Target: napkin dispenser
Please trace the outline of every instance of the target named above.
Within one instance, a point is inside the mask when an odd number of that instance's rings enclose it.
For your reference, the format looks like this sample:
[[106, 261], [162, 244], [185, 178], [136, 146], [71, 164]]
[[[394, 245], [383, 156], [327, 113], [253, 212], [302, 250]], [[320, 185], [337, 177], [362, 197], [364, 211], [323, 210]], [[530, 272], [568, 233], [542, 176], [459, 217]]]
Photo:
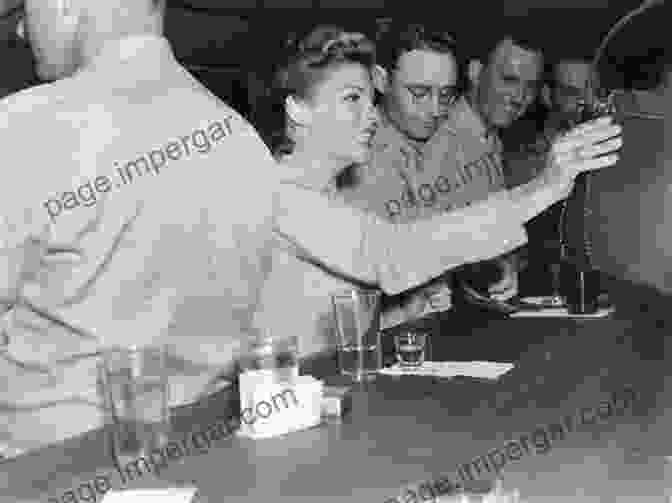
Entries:
[[273, 437], [313, 427], [321, 423], [322, 382], [310, 376], [292, 376], [288, 379], [279, 380], [277, 374], [272, 371], [255, 371], [242, 373], [239, 380], [240, 386], [241, 425], [238, 436], [257, 439]]

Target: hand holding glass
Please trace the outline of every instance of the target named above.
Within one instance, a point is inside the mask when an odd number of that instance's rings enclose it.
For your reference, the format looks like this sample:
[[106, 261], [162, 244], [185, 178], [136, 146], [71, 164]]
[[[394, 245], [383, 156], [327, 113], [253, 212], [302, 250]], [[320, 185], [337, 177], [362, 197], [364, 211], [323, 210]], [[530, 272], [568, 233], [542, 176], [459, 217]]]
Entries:
[[551, 147], [547, 160], [547, 167], [543, 173], [548, 182], [552, 182], [576, 177], [579, 173], [611, 166], [617, 162], [618, 157], [614, 152], [622, 147], [621, 126], [612, 123], [611, 117], [602, 117], [596, 120], [578, 126], [556, 139]]

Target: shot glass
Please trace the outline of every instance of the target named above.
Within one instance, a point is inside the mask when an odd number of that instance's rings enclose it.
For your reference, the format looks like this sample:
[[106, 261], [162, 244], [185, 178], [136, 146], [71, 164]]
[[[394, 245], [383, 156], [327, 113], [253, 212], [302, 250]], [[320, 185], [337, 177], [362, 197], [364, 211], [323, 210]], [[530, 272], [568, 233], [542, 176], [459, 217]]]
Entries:
[[166, 361], [167, 351], [164, 345], [144, 347], [115, 348], [104, 351], [98, 365], [98, 389], [103, 399], [107, 429], [108, 450], [118, 467], [124, 468], [128, 463], [136, 462], [140, 457], [147, 458], [153, 450], [159, 449], [167, 443], [171, 428], [168, 400], [168, 378]]
[[427, 334], [416, 332], [405, 332], [400, 334], [395, 334], [394, 338], [396, 358], [401, 367], [411, 368], [420, 366], [425, 362], [426, 352]]
[[377, 290], [366, 290], [354, 289], [332, 294], [332, 299], [338, 337], [338, 355], [341, 374], [348, 376], [357, 381], [374, 377], [382, 366], [382, 353], [380, 327], [381, 301], [381, 292]]

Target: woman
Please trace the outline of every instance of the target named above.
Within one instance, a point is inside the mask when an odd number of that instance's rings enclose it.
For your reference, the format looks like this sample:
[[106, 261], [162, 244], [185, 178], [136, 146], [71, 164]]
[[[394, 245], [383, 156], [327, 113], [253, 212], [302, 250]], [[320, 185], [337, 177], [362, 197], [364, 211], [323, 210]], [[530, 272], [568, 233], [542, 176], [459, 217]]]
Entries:
[[[305, 39], [290, 44], [288, 58], [277, 73], [271, 95], [271, 111], [275, 108], [278, 115], [272, 118], [267, 141], [279, 162], [285, 166], [309, 166], [296, 176], [297, 183], [332, 198], [338, 198], [337, 177], [350, 165], [367, 163], [371, 154], [371, 142], [378, 123], [369, 71], [374, 62], [374, 45], [361, 35], [350, 34], [337, 27], [323, 26], [315, 28]], [[297, 258], [287, 247], [279, 246], [274, 254], [271, 272], [262, 291], [262, 307], [258, 320], [264, 330], [279, 335], [298, 335], [300, 354], [305, 355], [327, 350], [335, 345], [335, 336], [331, 320], [330, 294], [340, 289], [351, 288], [355, 282], [332, 272], [318, 264], [311, 264]], [[319, 163], [320, 167], [310, 168], [312, 162]], [[308, 98], [313, 105], [307, 108]]]
[[[513, 191], [497, 193], [482, 203], [412, 224], [396, 225], [384, 223], [372, 215], [363, 216], [353, 209], [351, 217], [337, 228], [328, 222], [340, 221], [327, 212], [299, 215], [294, 211], [278, 217], [278, 244], [271, 274], [263, 288], [261, 309], [256, 318], [257, 326], [278, 336], [297, 335], [302, 356], [328, 350], [335, 343], [329, 294], [336, 290], [349, 287], [361, 280], [381, 287], [389, 293], [396, 293], [424, 282], [450, 268], [466, 263], [495, 257], [524, 243], [523, 223], [568, 194], [574, 177], [579, 171], [612, 165], [616, 159], [612, 156], [598, 160], [593, 157], [620, 148], [620, 140], [609, 142], [599, 149], [593, 143], [617, 135], [612, 128], [603, 124], [575, 131], [556, 144], [546, 170], [541, 177]], [[301, 188], [307, 204], [317, 196], [331, 199], [342, 215], [344, 203], [339, 201], [337, 179], [352, 164], [365, 164], [371, 155], [371, 141], [378, 122], [370, 73], [375, 61], [373, 44], [362, 35], [327, 26], [315, 28], [308, 36], [291, 46], [288, 56], [278, 73], [272, 93], [277, 119], [273, 124], [282, 126], [266, 137], [279, 159], [281, 176]], [[368, 233], [373, 235], [365, 250], [384, 242], [390, 252], [370, 255], [368, 264], [360, 270], [346, 269], [344, 264], [359, 251], [346, 249], [341, 243], [351, 243], [353, 235]], [[400, 282], [380, 280], [374, 271], [389, 272], [393, 269], [399, 272]], [[310, 235], [304, 231], [317, 221], [325, 222], [321, 232]], [[444, 269], [436, 268], [438, 255], [445, 256]], [[392, 258], [385, 264], [375, 264], [375, 258]], [[294, 241], [287, 237], [300, 234], [302, 239]]]

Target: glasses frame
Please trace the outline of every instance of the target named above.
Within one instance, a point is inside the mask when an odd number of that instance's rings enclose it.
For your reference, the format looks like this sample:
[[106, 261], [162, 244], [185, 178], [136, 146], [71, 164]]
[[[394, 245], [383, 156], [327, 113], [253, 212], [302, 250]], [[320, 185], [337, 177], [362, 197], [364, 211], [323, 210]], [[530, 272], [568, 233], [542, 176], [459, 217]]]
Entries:
[[[461, 96], [458, 85], [446, 86], [439, 90], [438, 95], [439, 104], [444, 107], [449, 107], [455, 104]], [[411, 89], [415, 87], [432, 87], [430, 86], [426, 86], [419, 84], [403, 84], [403, 86], [411, 96], [411, 99], [414, 105], [417, 105], [429, 102], [433, 97], [436, 90], [435, 86], [431, 88], [432, 92], [424, 96], [417, 96]], [[446, 99], [442, 99], [442, 89], [449, 89], [453, 92]]]

